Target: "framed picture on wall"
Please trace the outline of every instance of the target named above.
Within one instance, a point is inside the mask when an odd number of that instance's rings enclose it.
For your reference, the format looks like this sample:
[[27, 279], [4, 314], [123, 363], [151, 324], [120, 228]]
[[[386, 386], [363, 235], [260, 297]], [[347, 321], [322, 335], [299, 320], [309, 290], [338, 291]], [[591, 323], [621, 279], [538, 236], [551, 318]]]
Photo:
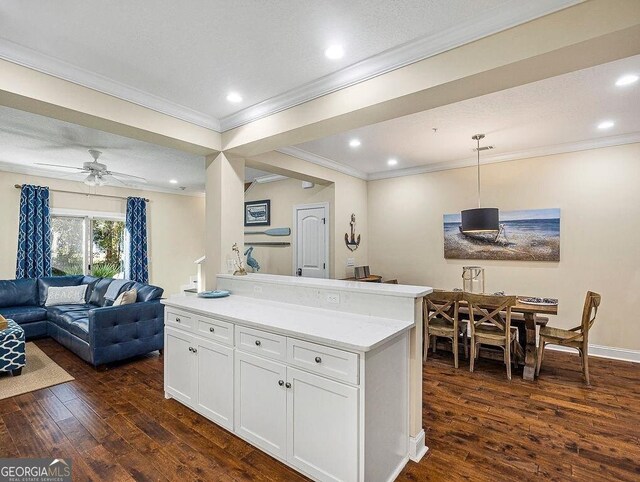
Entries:
[[260, 200], [258, 201], [251, 201], [245, 202], [244, 219], [244, 226], [270, 226], [270, 200]]

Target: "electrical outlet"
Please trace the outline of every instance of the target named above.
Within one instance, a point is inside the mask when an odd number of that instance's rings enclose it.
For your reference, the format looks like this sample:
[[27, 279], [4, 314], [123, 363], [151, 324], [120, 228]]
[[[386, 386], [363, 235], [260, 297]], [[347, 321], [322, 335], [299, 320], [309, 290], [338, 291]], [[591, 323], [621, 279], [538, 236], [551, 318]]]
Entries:
[[327, 293], [326, 296], [326, 300], [328, 303], [335, 304], [339, 304], [340, 302], [340, 297], [339, 293]]
[[254, 293], [262, 293], [263, 291], [263, 290], [262, 286], [258, 285], [254, 285], [253, 289]]
[[354, 267], [355, 265], [355, 258], [347, 258], [346, 265], [348, 267]]
[[232, 259], [227, 259], [227, 270], [229, 273], [233, 273], [235, 271], [235, 267], [234, 262]]

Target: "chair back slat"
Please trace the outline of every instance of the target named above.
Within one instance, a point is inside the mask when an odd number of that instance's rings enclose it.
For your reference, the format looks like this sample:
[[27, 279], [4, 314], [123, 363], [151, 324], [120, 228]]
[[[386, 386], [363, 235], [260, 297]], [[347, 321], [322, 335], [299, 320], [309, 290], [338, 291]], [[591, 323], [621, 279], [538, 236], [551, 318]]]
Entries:
[[582, 317], [581, 324], [581, 328], [582, 332], [585, 337], [593, 325], [596, 319], [598, 308], [600, 304], [601, 300], [601, 295], [592, 291], [588, 291], [585, 300]]
[[[511, 322], [511, 309], [516, 303], [516, 297], [512, 296], [476, 294], [470, 293], [463, 293], [463, 300], [468, 303], [469, 311], [469, 319], [474, 328], [476, 328], [484, 323], [489, 323], [500, 329], [503, 333], [507, 333], [510, 328]], [[502, 314], [503, 310], [506, 314], [503, 318]], [[478, 319], [475, 318], [478, 314]]]
[[458, 313], [458, 304], [462, 297], [462, 292], [446, 291], [435, 291], [425, 296], [425, 319], [427, 323], [435, 318], [440, 318], [452, 325], [456, 324]]

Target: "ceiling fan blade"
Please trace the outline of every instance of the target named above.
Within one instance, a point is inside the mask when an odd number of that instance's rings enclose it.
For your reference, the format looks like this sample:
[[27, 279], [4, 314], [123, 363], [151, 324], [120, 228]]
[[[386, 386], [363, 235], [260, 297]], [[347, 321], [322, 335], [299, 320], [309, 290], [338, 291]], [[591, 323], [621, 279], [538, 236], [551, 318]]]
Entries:
[[113, 171], [109, 171], [108, 174], [109, 175], [116, 177], [129, 178], [136, 181], [144, 183], [147, 183], [147, 180], [144, 178], [123, 173], [121, 173]]
[[116, 177], [109, 174], [103, 174], [102, 177], [103, 180], [107, 181], [107, 183], [110, 183], [110, 181], [115, 181], [121, 185], [127, 187], [130, 185], [117, 178]]
[[35, 163], [36, 165], [53, 167], [67, 169], [71, 169], [75, 170], [84, 171], [84, 168], [74, 167], [61, 165], [45, 163]]

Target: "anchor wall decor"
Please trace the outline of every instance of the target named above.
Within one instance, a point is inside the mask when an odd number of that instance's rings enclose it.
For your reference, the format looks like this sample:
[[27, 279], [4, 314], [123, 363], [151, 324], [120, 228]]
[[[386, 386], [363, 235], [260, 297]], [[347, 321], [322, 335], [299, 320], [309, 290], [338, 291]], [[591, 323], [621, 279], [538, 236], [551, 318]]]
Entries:
[[348, 233], [345, 233], [345, 243], [348, 249], [353, 252], [358, 248], [361, 240], [361, 235], [355, 235], [355, 227], [356, 221], [355, 214], [351, 214], [350, 229], [350, 238]]

